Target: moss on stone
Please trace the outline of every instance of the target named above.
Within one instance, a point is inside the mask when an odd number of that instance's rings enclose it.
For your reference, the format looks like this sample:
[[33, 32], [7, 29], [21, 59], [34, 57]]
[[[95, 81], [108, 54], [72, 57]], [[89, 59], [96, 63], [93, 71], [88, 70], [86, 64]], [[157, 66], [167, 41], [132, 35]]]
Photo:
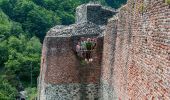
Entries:
[[165, 0], [165, 3], [169, 5], [170, 5], [170, 0]]
[[139, 11], [140, 13], [144, 13], [146, 9], [146, 5], [145, 7], [144, 3], [141, 3], [140, 8], [139, 6]]
[[142, 2], [139, 9], [140, 9], [140, 12], [143, 12], [144, 8], [144, 4]]
[[132, 1], [131, 5], [132, 3], [132, 9], [136, 8], [135, 7], [135, 1]]

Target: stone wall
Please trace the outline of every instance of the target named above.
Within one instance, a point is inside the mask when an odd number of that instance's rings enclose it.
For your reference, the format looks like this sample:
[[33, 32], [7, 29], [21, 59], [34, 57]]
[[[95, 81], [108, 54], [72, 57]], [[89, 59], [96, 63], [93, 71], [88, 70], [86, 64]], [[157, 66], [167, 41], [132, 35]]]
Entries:
[[46, 36], [44, 43], [42, 57], [41, 71], [39, 85], [39, 99], [42, 100], [92, 100], [99, 99], [99, 88], [100, 78], [102, 51], [103, 38], [102, 37], [98, 37], [97, 42], [97, 46], [95, 50], [93, 52], [93, 58], [94, 62], [92, 63], [86, 64], [88, 63], [82, 63], [82, 60], [78, 57], [77, 57], [73, 48], [74, 48], [73, 41], [72, 37], [56, 37]]
[[[80, 23], [76, 25], [66, 26], [57, 26], [51, 29], [47, 34], [44, 41], [43, 46], [41, 64], [41, 71], [40, 75], [38, 89], [39, 87], [39, 100], [95, 100], [99, 99], [99, 92], [101, 65], [102, 58], [103, 44], [103, 38], [101, 34], [102, 34], [103, 30], [98, 26], [92, 23], [84, 22], [86, 23]], [[92, 63], [87, 63], [82, 59], [76, 55], [75, 49], [76, 45], [81, 37], [84, 37], [89, 38], [93, 37], [97, 38], [97, 43], [96, 47], [92, 53], [93, 61]]]
[[[76, 23], [68, 26], [58, 25], [54, 27], [49, 30], [46, 36], [43, 44], [41, 64], [41, 68], [38, 87], [39, 94], [38, 99], [41, 100], [98, 100], [100, 97], [99, 90], [100, 86], [101, 68], [102, 57], [103, 47], [103, 32], [108, 18], [111, 18], [115, 11], [104, 8], [98, 4], [88, 4], [79, 6], [76, 10]], [[92, 52], [93, 63], [86, 63], [83, 58], [78, 57], [75, 51], [76, 46], [81, 37], [92, 38], [97, 38], [97, 44], [95, 48]], [[106, 15], [102, 18], [102, 14]]]
[[78, 7], [77, 6], [76, 13], [76, 23], [87, 22], [85, 21], [91, 22], [97, 25], [105, 25], [107, 24], [107, 20], [113, 16], [115, 13], [116, 15], [116, 13], [115, 9], [112, 8], [108, 9], [110, 8], [106, 8], [102, 6], [99, 4], [92, 4], [88, 3], [90, 4], [85, 4]]
[[170, 38], [170, 6], [163, 0], [128, 0], [128, 4], [121, 8], [119, 12], [115, 18], [111, 20], [107, 26], [105, 33], [104, 40], [104, 46], [102, 68], [102, 74], [101, 81], [102, 85], [101, 92], [103, 95], [103, 100], [118, 100], [116, 99], [123, 100], [169, 100], [170, 98]]
[[116, 100], [116, 96], [114, 91], [114, 87], [112, 87], [113, 79], [112, 80], [113, 76], [113, 72], [111, 71], [113, 71], [112, 67], [114, 62], [114, 54], [116, 39], [117, 33], [116, 35], [116, 30], [117, 26], [116, 25], [117, 21], [113, 19], [117, 19], [115, 18], [111, 19], [110, 20], [108, 24], [104, 33], [104, 42], [103, 59], [102, 67], [101, 76], [102, 74], [101, 79], [101, 90], [103, 90], [99, 92], [101, 92], [101, 100]]

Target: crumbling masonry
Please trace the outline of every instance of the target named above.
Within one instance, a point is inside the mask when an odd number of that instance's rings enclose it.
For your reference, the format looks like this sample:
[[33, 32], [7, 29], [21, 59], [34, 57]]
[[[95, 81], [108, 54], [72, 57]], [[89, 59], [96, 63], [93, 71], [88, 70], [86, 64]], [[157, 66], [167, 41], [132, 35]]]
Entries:
[[[76, 23], [69, 26], [57, 26], [49, 30], [45, 38], [43, 45], [41, 67], [41, 71], [39, 79], [38, 90], [39, 90], [38, 97], [39, 100], [170, 100], [170, 5], [164, 0], [128, 0], [127, 4], [118, 10], [116, 15], [116, 11], [105, 8], [98, 4], [88, 4], [77, 7], [76, 12]], [[97, 37], [97, 46], [93, 54], [94, 61], [88, 64], [84, 64], [75, 53], [75, 45], [80, 37]]]

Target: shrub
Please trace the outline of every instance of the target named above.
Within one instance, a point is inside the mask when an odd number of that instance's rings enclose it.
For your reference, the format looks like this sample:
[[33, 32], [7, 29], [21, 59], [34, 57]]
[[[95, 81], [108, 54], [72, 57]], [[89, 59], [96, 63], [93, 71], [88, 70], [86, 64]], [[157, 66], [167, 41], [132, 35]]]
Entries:
[[28, 87], [27, 89], [26, 87], [27, 97], [26, 99], [29, 100], [36, 100], [37, 96], [37, 90], [34, 86], [34, 88]]

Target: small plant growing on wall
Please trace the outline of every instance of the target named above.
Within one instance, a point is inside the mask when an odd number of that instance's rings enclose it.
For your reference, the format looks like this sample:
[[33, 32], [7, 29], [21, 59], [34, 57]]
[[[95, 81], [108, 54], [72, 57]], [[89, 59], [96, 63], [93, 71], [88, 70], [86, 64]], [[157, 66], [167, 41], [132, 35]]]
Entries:
[[81, 67], [82, 66], [83, 66], [87, 65], [86, 61], [82, 60], [80, 62]]
[[144, 3], [141, 3], [140, 7], [139, 8], [139, 12], [143, 14], [146, 10], [146, 5], [145, 7]]
[[170, 5], [170, 0], [165, 0], [165, 3], [169, 5]]
[[140, 9], [140, 12], [143, 12], [144, 10], [144, 4], [142, 2], [139, 9]]
[[136, 8], [135, 7], [135, 1], [133, 0], [132, 3], [132, 9]]

